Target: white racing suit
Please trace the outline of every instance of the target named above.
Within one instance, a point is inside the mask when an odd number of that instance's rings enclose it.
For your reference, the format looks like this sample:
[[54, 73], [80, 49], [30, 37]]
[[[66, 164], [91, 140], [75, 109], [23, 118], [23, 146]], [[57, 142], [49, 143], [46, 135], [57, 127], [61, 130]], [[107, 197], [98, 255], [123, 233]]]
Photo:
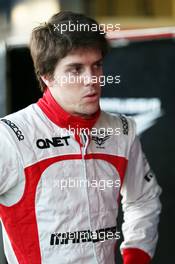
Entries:
[[[85, 120], [79, 117], [74, 117], [65, 112], [56, 102], [47, 89], [42, 99], [22, 110], [1, 119], [0, 124], [0, 216], [2, 224], [5, 253], [9, 264], [98, 264], [114, 264], [114, 250], [116, 242], [121, 236], [116, 227], [116, 220], [118, 213], [119, 196], [121, 193], [124, 216], [123, 228], [124, 240], [121, 246], [124, 264], [145, 264], [149, 263], [154, 254], [157, 238], [157, 227], [160, 209], [159, 195], [161, 191], [141, 149], [140, 143], [135, 134], [135, 126], [133, 120], [124, 116], [108, 114], [99, 110], [91, 119]], [[86, 128], [79, 133], [78, 128]]]

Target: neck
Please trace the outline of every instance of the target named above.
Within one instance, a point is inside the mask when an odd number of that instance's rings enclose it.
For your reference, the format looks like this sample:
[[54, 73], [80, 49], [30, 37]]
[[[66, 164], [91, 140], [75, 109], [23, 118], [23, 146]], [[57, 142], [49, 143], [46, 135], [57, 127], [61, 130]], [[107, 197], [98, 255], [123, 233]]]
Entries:
[[61, 127], [67, 128], [71, 126], [72, 127], [77, 127], [78, 124], [78, 126], [83, 128], [87, 128], [91, 129], [96, 122], [100, 114], [100, 108], [95, 114], [88, 116], [90, 115], [85, 115], [79, 116], [81, 115], [75, 114], [73, 115], [65, 111], [58, 103], [54, 98], [51, 93], [49, 89], [47, 89], [44, 93], [42, 98], [38, 101], [38, 105], [41, 109], [47, 116], [49, 119], [57, 125]]

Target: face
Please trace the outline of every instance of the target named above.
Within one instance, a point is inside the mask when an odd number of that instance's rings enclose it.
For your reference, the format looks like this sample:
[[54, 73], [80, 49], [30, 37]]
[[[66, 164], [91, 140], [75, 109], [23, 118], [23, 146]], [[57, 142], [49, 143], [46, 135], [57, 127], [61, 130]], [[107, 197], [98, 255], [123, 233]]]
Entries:
[[[46, 82], [46, 83], [55, 99], [61, 106], [64, 110], [73, 115], [78, 115], [87, 118], [96, 112], [99, 108], [99, 101], [101, 93], [101, 89], [100, 85], [99, 78], [102, 74], [102, 55], [100, 50], [94, 49], [85, 49], [81, 48], [70, 52], [67, 56], [60, 60], [55, 69], [52, 80]], [[45, 81], [47, 79], [42, 79]]]

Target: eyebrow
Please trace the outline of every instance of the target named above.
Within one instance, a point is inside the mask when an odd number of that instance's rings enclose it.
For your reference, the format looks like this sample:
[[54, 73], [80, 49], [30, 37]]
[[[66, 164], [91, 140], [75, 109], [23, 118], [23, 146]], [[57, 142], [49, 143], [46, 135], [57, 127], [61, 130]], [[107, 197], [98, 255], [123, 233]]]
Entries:
[[[67, 64], [66, 67], [79, 67], [83, 66], [83, 63], [69, 63], [71, 64]], [[101, 58], [100, 59], [92, 63], [94, 64], [91, 65], [94, 65], [98, 63], [100, 63], [104, 60]]]

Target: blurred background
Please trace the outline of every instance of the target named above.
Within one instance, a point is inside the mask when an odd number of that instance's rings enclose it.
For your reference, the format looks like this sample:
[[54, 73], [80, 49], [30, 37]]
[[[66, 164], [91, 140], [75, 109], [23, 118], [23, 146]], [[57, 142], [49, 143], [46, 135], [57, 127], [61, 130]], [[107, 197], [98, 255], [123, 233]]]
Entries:
[[[157, 264], [174, 263], [175, 256], [174, 245], [175, 201], [174, 197], [175, 189], [175, 141], [174, 137], [175, 119], [175, 88], [175, 0], [88, 0], [29, 0], [0, 0], [0, 117], [20, 109], [36, 101], [41, 96], [35, 76], [28, 46], [29, 39], [32, 28], [45, 21], [55, 13], [61, 10], [67, 10], [83, 13], [97, 19], [98, 23], [109, 24], [120, 24], [120, 31], [110, 32], [106, 35], [112, 47], [104, 62], [104, 69], [105, 75], [120, 76], [120, 84], [108, 84], [104, 87], [101, 102], [102, 108], [107, 111], [123, 113], [134, 117], [137, 124], [137, 131], [141, 138], [144, 150], [163, 190], [161, 198], [163, 208], [159, 230], [160, 237], [155, 256], [152, 263]], [[7, 264], [3, 252], [3, 243], [0, 233], [0, 264]], [[116, 263], [122, 264], [120, 252], [116, 251]], [[122, 212], [121, 210], [118, 222], [121, 230]]]

